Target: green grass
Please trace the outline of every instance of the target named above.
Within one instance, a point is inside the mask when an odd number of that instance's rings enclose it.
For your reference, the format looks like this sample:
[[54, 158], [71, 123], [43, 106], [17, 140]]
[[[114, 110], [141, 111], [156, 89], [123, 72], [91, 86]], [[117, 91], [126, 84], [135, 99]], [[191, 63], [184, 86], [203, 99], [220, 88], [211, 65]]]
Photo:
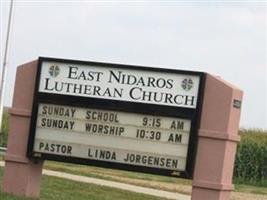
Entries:
[[[191, 186], [192, 181], [191, 180], [176, 178], [162, 176], [140, 173], [130, 172], [118, 170], [110, 169], [105, 169], [97, 167], [86, 166], [73, 164], [69, 164], [51, 161], [45, 161], [45, 168], [48, 169], [79, 175], [90, 177], [100, 178], [101, 179], [117, 181], [136, 185], [141, 186], [149, 187], [157, 189], [162, 189], [174, 192], [178, 192], [182, 193], [189, 194], [188, 192], [184, 192], [183, 190], [179, 190], [179, 187], [167, 187], [173, 185], [182, 185]], [[235, 184], [235, 192], [241, 192], [257, 194], [262, 194], [267, 195], [267, 187], [263, 187], [241, 184]], [[151, 182], [157, 183], [159, 184], [151, 184]], [[162, 187], [164, 184], [166, 187]]]
[[235, 184], [235, 191], [238, 192], [247, 193], [258, 194], [263, 195], [267, 195], [267, 189], [266, 187], [262, 187], [247, 185], [239, 184]]
[[178, 178], [162, 176], [150, 174], [133, 172], [120, 170], [110, 169], [105, 169], [98, 167], [89, 166], [66, 163], [63, 163], [51, 161], [46, 161], [44, 166], [47, 170], [48, 169], [59, 171], [81, 175], [90, 177], [101, 178], [107, 179], [114, 180], [114, 177], [118, 177], [125, 178], [142, 180], [151, 181], [155, 181], [169, 183], [176, 183], [188, 185], [191, 185], [191, 180]]
[[[110, 169], [106, 169], [98, 167], [89, 166], [65, 163], [56, 162], [52, 161], [46, 161], [44, 167], [44, 168], [57, 171], [69, 173], [77, 175], [80, 175], [88, 177], [92, 177], [106, 180], [110, 180], [140, 186], [153, 188], [156, 189], [160, 189], [173, 192], [177, 192], [185, 194], [190, 194], [190, 188], [185, 190], [184, 186], [191, 187], [192, 180], [177, 178], [155, 175], [142, 173], [132, 172], [120, 170]], [[184, 187], [177, 187], [177, 185], [183, 186]]]
[[[168, 199], [155, 197], [147, 195], [120, 190], [107, 187], [99, 186], [66, 180], [58, 178], [53, 177], [43, 176], [42, 181], [41, 192], [39, 200], [89, 200], [87, 199], [94, 200], [152, 200], [159, 200]], [[5, 194], [0, 190], [0, 200], [29, 200], [29, 198], [16, 197], [12, 195]], [[0, 184], [2, 185], [3, 168], [0, 168]]]

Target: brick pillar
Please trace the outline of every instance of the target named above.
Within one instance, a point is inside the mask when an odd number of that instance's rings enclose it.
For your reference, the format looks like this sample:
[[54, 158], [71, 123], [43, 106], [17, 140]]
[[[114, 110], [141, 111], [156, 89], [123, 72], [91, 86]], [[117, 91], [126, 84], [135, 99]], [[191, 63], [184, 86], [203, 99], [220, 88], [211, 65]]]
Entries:
[[37, 60], [18, 67], [16, 77], [15, 88], [12, 108], [9, 110], [10, 116], [10, 129], [8, 139], [8, 145], [7, 152], [5, 158], [5, 166], [3, 184], [3, 192], [10, 193], [19, 196], [34, 197], [38, 197], [40, 192], [40, 181], [42, 172], [42, 168], [43, 162], [36, 163], [26, 157], [28, 137], [29, 133], [31, 113], [33, 101], [35, 83], [37, 66]]
[[201, 117], [200, 129], [198, 134], [199, 138], [197, 151], [197, 155], [193, 181], [192, 200], [229, 200], [231, 191], [233, 190], [232, 180], [235, 156], [236, 150], [236, 146], [240, 138], [238, 134], [240, 115], [239, 101], [242, 101], [242, 91], [241, 91], [233, 86], [217, 77], [207, 74], [206, 81], [204, 98]]

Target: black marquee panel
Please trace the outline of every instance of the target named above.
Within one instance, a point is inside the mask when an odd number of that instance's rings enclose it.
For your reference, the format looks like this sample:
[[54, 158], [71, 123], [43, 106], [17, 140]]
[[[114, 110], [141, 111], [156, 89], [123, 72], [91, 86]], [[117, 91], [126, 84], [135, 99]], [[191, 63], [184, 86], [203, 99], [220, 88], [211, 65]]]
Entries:
[[[205, 74], [201, 72], [197, 72], [178, 70], [146, 67], [116, 64], [92, 62], [88, 62], [71, 60], [39, 57], [39, 59], [36, 80], [34, 100], [32, 110], [32, 115], [30, 129], [30, 133], [28, 141], [28, 149], [27, 156], [33, 159], [51, 160], [96, 166], [126, 170], [130, 171], [143, 172], [162, 175], [188, 178], [192, 178], [197, 145], [197, 132], [199, 128], [202, 102], [204, 88]], [[175, 171], [167, 169], [162, 169], [151, 167], [138, 166], [134, 165], [117, 163], [105, 161], [64, 156], [45, 153], [41, 153], [35, 154], [33, 149], [34, 145], [38, 110], [38, 105], [41, 103], [52, 104], [97, 109], [103, 109], [113, 111], [120, 111], [132, 113], [148, 114], [155, 116], [162, 116], [182, 118], [191, 120], [191, 126], [186, 165], [186, 170], [178, 173]], [[198, 100], [196, 109], [190, 108], [184, 108], [171, 106], [142, 103], [129, 102], [123, 101], [102, 99], [96, 98], [54, 94], [38, 92], [40, 81], [41, 68], [44, 61], [48, 61], [62, 63], [67, 63], [93, 65], [99, 67], [108, 67], [124, 69], [134, 69], [146, 71], [152, 71], [156, 72], [178, 74], [195, 75], [200, 77], [198, 96]]]

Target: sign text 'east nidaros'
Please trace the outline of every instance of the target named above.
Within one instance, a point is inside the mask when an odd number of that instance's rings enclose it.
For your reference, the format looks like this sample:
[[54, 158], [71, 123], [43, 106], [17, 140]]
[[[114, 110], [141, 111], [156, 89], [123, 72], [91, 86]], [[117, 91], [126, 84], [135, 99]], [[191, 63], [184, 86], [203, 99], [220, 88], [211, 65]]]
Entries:
[[197, 127], [198, 129], [200, 104], [202, 96], [203, 74], [198, 72], [143, 67], [104, 63], [88, 62], [49, 58], [39, 58], [39, 64], [38, 68], [28, 149], [28, 157], [54, 160], [136, 171], [191, 178], [193, 170]]

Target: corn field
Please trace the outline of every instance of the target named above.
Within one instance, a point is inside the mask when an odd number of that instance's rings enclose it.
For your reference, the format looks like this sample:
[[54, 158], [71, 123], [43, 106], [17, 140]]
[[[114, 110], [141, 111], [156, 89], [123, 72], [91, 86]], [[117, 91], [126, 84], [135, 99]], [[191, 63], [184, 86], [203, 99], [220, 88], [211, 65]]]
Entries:
[[8, 122], [8, 114], [9, 113], [5, 112], [3, 114], [3, 119], [2, 128], [0, 130], [1, 130], [0, 133], [0, 147], [6, 147], [7, 145], [7, 140], [9, 128], [8, 125], [9, 125]]
[[238, 145], [236, 156], [235, 166], [234, 171], [234, 179], [235, 183], [246, 184], [250, 184], [260, 186], [267, 186], [267, 132], [260, 130], [244, 130], [246, 129], [240, 131], [241, 137], [241, 141]]

